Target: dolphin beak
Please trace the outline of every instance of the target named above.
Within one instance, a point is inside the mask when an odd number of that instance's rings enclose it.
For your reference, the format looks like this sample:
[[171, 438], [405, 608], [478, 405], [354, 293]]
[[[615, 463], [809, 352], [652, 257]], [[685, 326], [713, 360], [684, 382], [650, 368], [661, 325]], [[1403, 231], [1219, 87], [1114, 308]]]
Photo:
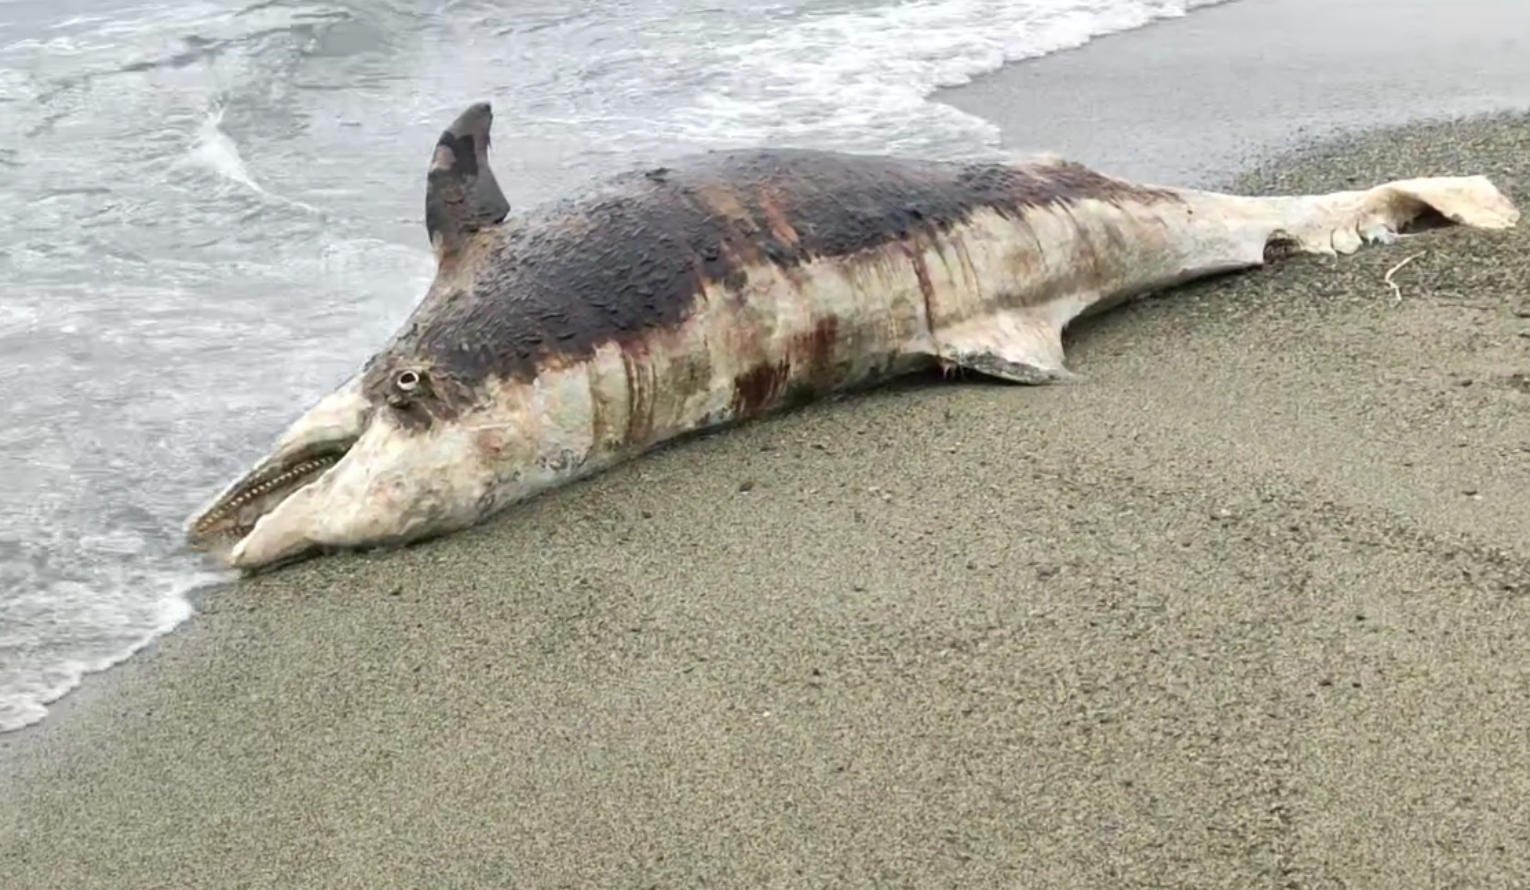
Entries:
[[320, 401], [281, 436], [269, 454], [227, 486], [188, 519], [183, 530], [187, 544], [194, 549], [223, 556], [229, 561], [241, 557], [246, 561], [255, 554], [247, 554], [241, 545], [263, 517], [322, 478], [330, 469], [342, 460], [366, 429], [371, 405], [361, 393], [359, 374]]

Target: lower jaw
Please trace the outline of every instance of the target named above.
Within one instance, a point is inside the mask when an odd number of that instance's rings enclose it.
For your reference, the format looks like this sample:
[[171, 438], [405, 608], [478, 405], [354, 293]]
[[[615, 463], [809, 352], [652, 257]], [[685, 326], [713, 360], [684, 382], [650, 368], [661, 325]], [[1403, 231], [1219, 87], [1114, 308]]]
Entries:
[[224, 562], [227, 567], [239, 572], [244, 578], [268, 573], [313, 559], [323, 551], [316, 545], [311, 545], [288, 553], [279, 557], [254, 564], [236, 563], [236, 557], [231, 554]]
[[[252, 534], [230, 542], [220, 555], [222, 565], [246, 576], [264, 573], [312, 558], [325, 550], [322, 546], [306, 539], [274, 543], [270, 540], [260, 541], [253, 538]], [[252, 544], [256, 552], [252, 552]]]

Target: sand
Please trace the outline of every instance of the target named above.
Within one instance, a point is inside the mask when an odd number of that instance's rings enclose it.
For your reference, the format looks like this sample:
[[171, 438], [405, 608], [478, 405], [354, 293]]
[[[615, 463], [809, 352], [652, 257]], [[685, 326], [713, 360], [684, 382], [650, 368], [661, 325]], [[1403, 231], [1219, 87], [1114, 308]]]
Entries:
[[[0, 886], [7, 890], [171, 888], [930, 887], [1116, 888], [1511, 887], [1530, 871], [1530, 658], [1530, 224], [1510, 233], [1445, 232], [1342, 259], [1298, 258], [1252, 274], [1188, 287], [1075, 329], [1068, 344], [1079, 385], [1031, 388], [924, 380], [817, 407], [665, 451], [519, 509], [484, 527], [400, 553], [322, 559], [210, 594], [188, 627], [69, 699], [40, 728], [0, 738]], [[1406, 175], [1481, 171], [1530, 208], [1530, 120], [1505, 117], [1347, 137], [1257, 166], [1234, 184], [1251, 192], [1324, 190]], [[1404, 258], [1400, 303], [1382, 279]], [[1174, 23], [1114, 42], [1168, 39]], [[1024, 65], [996, 77], [1036, 78]]]

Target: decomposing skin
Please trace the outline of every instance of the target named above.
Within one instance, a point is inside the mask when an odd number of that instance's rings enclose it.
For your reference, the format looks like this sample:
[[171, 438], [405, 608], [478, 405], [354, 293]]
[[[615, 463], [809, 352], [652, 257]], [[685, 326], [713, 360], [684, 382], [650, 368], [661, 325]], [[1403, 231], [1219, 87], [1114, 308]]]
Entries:
[[746, 419], [939, 363], [1018, 383], [1039, 384], [1068, 378], [1060, 334], [1072, 319], [1190, 279], [1259, 266], [1276, 253], [1350, 253], [1366, 242], [1389, 242], [1420, 216], [1480, 228], [1510, 228], [1519, 213], [1484, 177], [1399, 180], [1364, 190], [1305, 196], [1249, 197], [1131, 183], [1052, 157], [1005, 163], [948, 163], [792, 149], [711, 152], [662, 168], [616, 176], [582, 196], [513, 215], [488, 165], [492, 110], [481, 102], [466, 109], [439, 139], [428, 171], [425, 219], [439, 268], [427, 295], [390, 343], [286, 431], [269, 456], [189, 520], [188, 542], [220, 553], [230, 566], [253, 570], [328, 549], [399, 545], [472, 525], [506, 506], [633, 456], [685, 433]]

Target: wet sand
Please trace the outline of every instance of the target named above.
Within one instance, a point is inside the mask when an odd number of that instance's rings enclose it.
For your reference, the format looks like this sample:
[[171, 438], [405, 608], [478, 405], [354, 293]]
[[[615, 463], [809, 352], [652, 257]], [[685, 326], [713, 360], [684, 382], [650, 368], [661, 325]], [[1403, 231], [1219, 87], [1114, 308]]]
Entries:
[[1517, 0], [1235, 0], [1133, 31], [1099, 38], [1076, 50], [1009, 67], [941, 97], [954, 106], [1000, 123], [1005, 147], [1018, 152], [1055, 151], [1124, 176], [1176, 182], [1220, 181], [1270, 153], [1354, 130], [1530, 107], [1530, 20]]
[[[21, 888], [420, 887], [1515, 887], [1530, 870], [1530, 657], [1530, 224], [1508, 234], [1448, 231], [1341, 259], [1298, 258], [1255, 273], [1188, 287], [1075, 328], [1068, 344], [1079, 385], [1035, 388], [923, 379], [682, 445], [527, 505], [482, 528], [396, 554], [327, 558], [211, 594], [185, 630], [69, 699], [41, 727], [0, 739], [0, 886]], [[1517, 116], [1351, 137], [1256, 166], [1234, 184], [1247, 191], [1312, 191], [1429, 173], [1484, 173], [1530, 209], [1530, 122]]]

